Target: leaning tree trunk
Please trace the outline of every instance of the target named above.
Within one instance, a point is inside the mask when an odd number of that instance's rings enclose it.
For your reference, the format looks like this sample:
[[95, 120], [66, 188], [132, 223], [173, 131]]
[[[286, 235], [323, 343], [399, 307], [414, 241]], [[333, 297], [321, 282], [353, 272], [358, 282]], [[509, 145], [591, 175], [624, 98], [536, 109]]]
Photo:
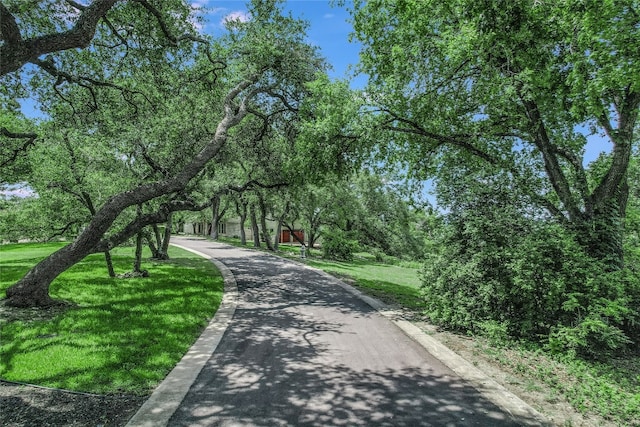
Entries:
[[229, 92], [225, 100], [225, 115], [218, 125], [213, 138], [178, 174], [162, 181], [142, 185], [132, 190], [123, 192], [111, 197], [93, 216], [89, 224], [74, 242], [60, 249], [41, 261], [15, 284], [6, 290], [7, 305], [20, 307], [49, 306], [58, 303], [49, 296], [50, 283], [60, 274], [86, 257], [100, 241], [122, 211], [129, 207], [146, 202], [160, 196], [183, 190], [191, 179], [195, 177], [220, 150], [226, 142], [228, 130], [239, 123], [247, 114], [246, 98], [239, 106], [234, 106], [234, 101], [241, 93], [258, 79], [257, 75], [240, 83]]
[[164, 232], [161, 234], [157, 224], [152, 224], [153, 234], [155, 238], [155, 244], [152, 240], [151, 237], [147, 235], [148, 245], [152, 253], [152, 258], [158, 260], [169, 260], [168, 250], [172, 229], [172, 212], [168, 212]]
[[171, 237], [172, 233], [172, 220], [173, 214], [169, 212], [165, 226], [164, 232], [162, 238], [162, 242], [160, 248], [159, 254], [161, 258], [159, 259], [167, 260], [169, 259], [168, 250]]
[[153, 231], [153, 235], [155, 238], [155, 242], [150, 233], [148, 232], [144, 233], [144, 236], [147, 241], [147, 244], [150, 250], [152, 255], [152, 259], [159, 259], [160, 255], [160, 250], [158, 245], [160, 244], [160, 235], [159, 230], [156, 224], [153, 224], [152, 227]]

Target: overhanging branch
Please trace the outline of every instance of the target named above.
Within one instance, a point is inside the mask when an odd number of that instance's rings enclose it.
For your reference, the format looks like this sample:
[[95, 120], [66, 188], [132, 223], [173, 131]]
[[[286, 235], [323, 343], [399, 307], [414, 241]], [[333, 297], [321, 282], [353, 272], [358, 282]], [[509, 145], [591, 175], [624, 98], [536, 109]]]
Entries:
[[34, 133], [18, 133], [9, 131], [6, 127], [0, 127], [0, 135], [12, 139], [21, 139], [26, 140], [21, 144], [16, 147], [8, 148], [9, 153], [6, 159], [3, 159], [1, 163], [0, 162], [0, 167], [4, 167], [10, 165], [16, 161], [18, 157], [21, 153], [25, 153], [29, 148], [33, 146], [38, 135]]

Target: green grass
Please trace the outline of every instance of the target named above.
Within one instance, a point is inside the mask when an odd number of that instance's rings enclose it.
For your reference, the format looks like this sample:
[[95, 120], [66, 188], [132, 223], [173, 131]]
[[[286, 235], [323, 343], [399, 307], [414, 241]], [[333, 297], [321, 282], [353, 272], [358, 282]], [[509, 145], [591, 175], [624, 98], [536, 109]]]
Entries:
[[308, 259], [307, 264], [339, 277], [348, 278], [352, 284], [370, 295], [380, 299], [387, 303], [400, 305], [411, 309], [418, 310], [422, 309], [423, 304], [420, 295], [418, 269], [395, 265], [378, 263], [371, 259], [360, 258], [350, 262], [335, 261], [320, 259]]
[[544, 385], [552, 395], [556, 394], [562, 396], [572, 405], [575, 410], [587, 416], [595, 414], [616, 425], [623, 426], [640, 426], [640, 356], [626, 355], [603, 362], [573, 358], [552, 356], [538, 349], [533, 349], [529, 346], [516, 343], [506, 343], [502, 346], [495, 346], [484, 340], [478, 338], [477, 343], [485, 355], [515, 375], [525, 379], [526, 383], [539, 388]]
[[[150, 277], [130, 279], [108, 278], [103, 255], [92, 255], [58, 277], [51, 285], [50, 294], [55, 298], [71, 301], [74, 306], [47, 315], [33, 310], [5, 312], [0, 320], [0, 379], [94, 393], [124, 393], [144, 395], [154, 388], [179, 361], [216, 311], [222, 298], [223, 280], [211, 262], [172, 246], [170, 251], [171, 261], [145, 262], [142, 267], [150, 272]], [[0, 294], [40, 259], [64, 244], [22, 244], [0, 246]], [[131, 271], [133, 248], [118, 248], [112, 252], [116, 272]]]

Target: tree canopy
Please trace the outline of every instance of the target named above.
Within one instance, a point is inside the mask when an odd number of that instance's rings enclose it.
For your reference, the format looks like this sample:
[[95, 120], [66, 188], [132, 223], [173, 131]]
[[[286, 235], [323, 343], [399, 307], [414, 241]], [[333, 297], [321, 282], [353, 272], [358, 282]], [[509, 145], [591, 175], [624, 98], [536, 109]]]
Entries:
[[[200, 207], [188, 194], [193, 181], [220, 154], [229, 139], [235, 145], [240, 137], [233, 129], [249, 117], [270, 118], [264, 125], [269, 127], [281, 117], [289, 116], [304, 95], [304, 83], [314, 79], [323, 66], [323, 60], [304, 41], [305, 23], [282, 14], [277, 2], [254, 2], [250, 9], [252, 19], [248, 22], [230, 22], [228, 35], [216, 40], [206, 40], [198, 36], [188, 14], [190, 8], [182, 2], [171, 3], [159, 2], [157, 8], [145, 1], [114, 4], [101, 19], [90, 49], [57, 51], [55, 56], [44, 61], [30, 56], [36, 72], [50, 76], [32, 80], [32, 90], [37, 94], [57, 130], [57, 135], [45, 126], [40, 129], [65, 146], [71, 161], [58, 163], [56, 167], [81, 168], [83, 162], [96, 162], [103, 148], [109, 161], [129, 171], [130, 179], [111, 191], [101, 187], [103, 196], [87, 224], [73, 242], [40, 263], [7, 292], [9, 304], [18, 305], [44, 305], [52, 303], [48, 295], [48, 286], [57, 275], [89, 254], [106, 250], [134, 235], [145, 225], [163, 222], [171, 211]], [[3, 11], [23, 14], [20, 23], [29, 34], [42, 32], [42, 9], [11, 5]], [[137, 207], [139, 212], [119, 229], [112, 229], [115, 222], [126, 210]], [[115, 23], [140, 22], [131, 17], [143, 13], [140, 27], [129, 32]], [[77, 9], [81, 20], [88, 9], [73, 2], [66, 6]], [[139, 207], [153, 200], [157, 201], [151, 212], [140, 212]], [[71, 194], [83, 192], [65, 185]], [[23, 83], [15, 73], [7, 76], [17, 81]], [[65, 8], [60, 21], [70, 16]], [[102, 171], [107, 178], [110, 172], [108, 167]], [[72, 71], [61, 71], [69, 63]], [[107, 3], [96, 1], [91, 6]]]
[[[437, 176], [459, 167], [500, 171], [509, 175], [519, 190], [558, 221], [581, 230], [585, 245], [595, 255], [621, 263], [621, 221], [628, 195], [626, 173], [633, 146], [640, 102], [640, 53], [633, 47], [640, 43], [638, 5], [636, 1], [610, 2], [569, 0], [558, 2], [533, 1], [510, 3], [459, 1], [354, 1], [354, 36], [364, 44], [359, 70], [371, 76], [367, 99], [379, 114], [379, 129], [388, 130], [382, 150], [383, 155], [398, 158], [417, 176]], [[605, 172], [592, 180], [582, 160], [588, 134], [599, 134], [611, 144], [610, 162]]]

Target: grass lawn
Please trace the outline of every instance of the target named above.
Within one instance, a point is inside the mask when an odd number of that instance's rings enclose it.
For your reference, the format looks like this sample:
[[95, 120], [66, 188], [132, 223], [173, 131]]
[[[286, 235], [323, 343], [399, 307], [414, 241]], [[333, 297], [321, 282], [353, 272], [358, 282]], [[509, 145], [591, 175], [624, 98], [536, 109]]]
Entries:
[[398, 265], [378, 263], [370, 259], [357, 258], [350, 262], [326, 260], [319, 259], [308, 259], [307, 264], [339, 277], [348, 278], [350, 283], [370, 295], [387, 303], [396, 304], [419, 311], [423, 305], [420, 297], [418, 268], [406, 267]]
[[[90, 256], [58, 277], [51, 285], [50, 294], [55, 298], [73, 302], [73, 307], [48, 311], [29, 309], [17, 310], [3, 307], [0, 317], [0, 379], [94, 393], [123, 393], [141, 395], [148, 394], [170, 371], [197, 338], [219, 306], [223, 290], [223, 279], [210, 262], [178, 248], [170, 247], [171, 261], [144, 261], [142, 268], [150, 271], [150, 278], [108, 278], [103, 254]], [[0, 245], [0, 295], [39, 260], [64, 244], [58, 243]], [[111, 252], [117, 274], [131, 271], [134, 248], [118, 248]]]

